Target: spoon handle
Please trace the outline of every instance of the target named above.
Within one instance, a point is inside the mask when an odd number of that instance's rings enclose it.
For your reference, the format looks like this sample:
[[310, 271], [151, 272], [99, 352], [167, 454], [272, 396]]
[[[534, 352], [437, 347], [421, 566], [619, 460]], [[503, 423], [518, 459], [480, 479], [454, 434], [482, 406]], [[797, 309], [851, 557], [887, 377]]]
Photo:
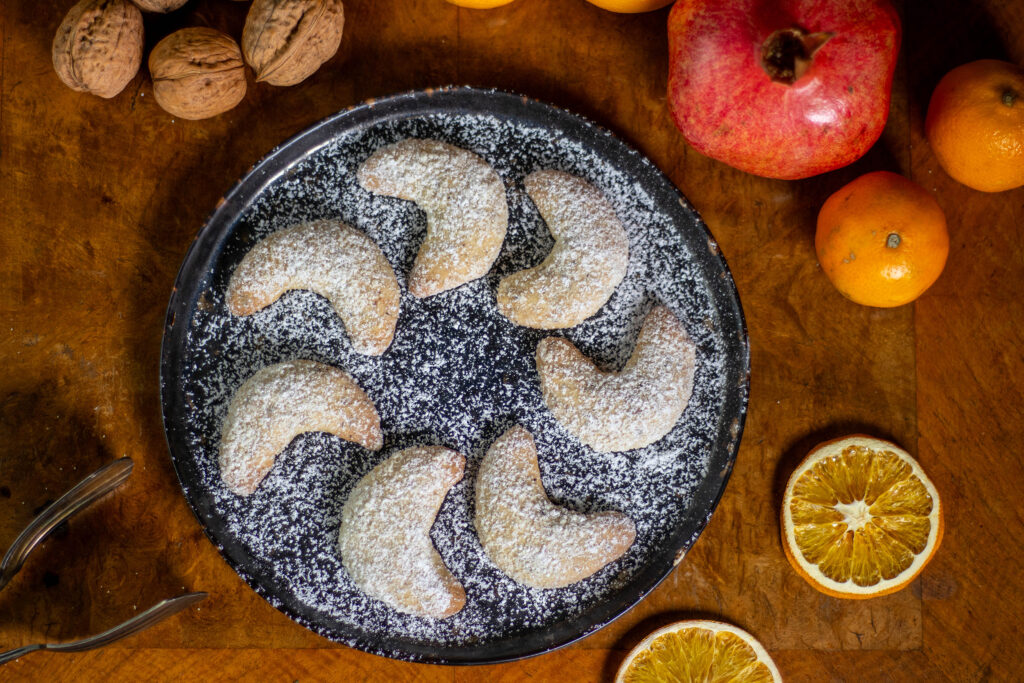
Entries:
[[40, 513], [22, 532], [14, 542], [0, 563], [0, 588], [3, 588], [20, 569], [30, 553], [57, 525], [103, 496], [121, 484], [131, 473], [134, 464], [130, 458], [124, 457], [106, 465], [91, 474]]
[[54, 644], [35, 644], [0, 653], [0, 665], [15, 660], [26, 654], [43, 649], [56, 652], [79, 652], [99, 648], [139, 632], [206, 598], [207, 592], [193, 592], [162, 601], [143, 612], [120, 624], [99, 634], [76, 641]]
[[163, 600], [145, 611], [110, 629], [101, 633], [81, 640], [64, 643], [44, 645], [45, 649], [60, 652], [79, 652], [99, 648], [142, 631], [159, 622], [206, 598], [208, 594], [204, 592], [194, 592], [185, 594], [169, 599]]
[[0, 665], [1, 665], [19, 658], [24, 655], [44, 648], [44, 646], [40, 644], [34, 644], [25, 646], [12, 650], [6, 652], [0, 653]]

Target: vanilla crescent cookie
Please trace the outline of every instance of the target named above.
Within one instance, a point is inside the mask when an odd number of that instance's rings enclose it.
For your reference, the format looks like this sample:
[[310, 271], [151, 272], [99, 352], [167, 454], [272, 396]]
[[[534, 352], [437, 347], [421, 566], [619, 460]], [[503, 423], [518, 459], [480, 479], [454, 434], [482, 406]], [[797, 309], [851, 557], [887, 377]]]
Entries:
[[696, 361], [695, 349], [682, 324], [670, 310], [663, 306], [656, 306], [644, 320], [633, 353], [619, 373], [602, 372], [570, 342], [564, 338], [547, 337], [537, 345], [536, 362], [545, 404], [561, 425], [584, 443], [599, 451], [622, 451], [639, 448], [658, 441], [670, 431], [683, 413], [691, 395]]
[[431, 541], [430, 531], [443, 500], [452, 486], [462, 479], [466, 460], [460, 453], [441, 447], [419, 446], [400, 450], [378, 465], [360, 480], [344, 504], [339, 535], [339, 548], [343, 563], [354, 582], [362, 591], [399, 611], [423, 617], [443, 618], [458, 612], [465, 604], [466, 594], [461, 584], [449, 571]]
[[357, 178], [363, 188], [373, 193], [396, 197], [414, 202], [427, 214], [427, 234], [420, 248], [409, 276], [408, 287], [411, 294], [423, 298], [457, 287], [485, 275], [497, 257], [504, 241], [508, 223], [508, 209], [503, 182], [493, 168], [479, 156], [467, 150], [436, 140], [410, 138], [378, 149], [359, 168]]
[[392, 268], [380, 249], [367, 235], [337, 220], [319, 220], [277, 231], [262, 240], [249, 251], [231, 276], [226, 295], [228, 309], [234, 315], [243, 316], [252, 314], [271, 304], [288, 291], [298, 289], [310, 290], [326, 297], [344, 324], [354, 350], [362, 354], [381, 355], [392, 341], [399, 311], [400, 290]]
[[625, 230], [610, 203], [597, 188], [578, 177], [556, 170], [541, 170], [528, 175], [524, 181], [527, 193], [538, 209], [555, 241], [551, 251], [540, 265], [505, 276], [499, 284], [497, 295], [498, 310], [507, 318], [520, 326], [544, 329], [573, 327], [592, 316], [606, 303], [625, 276], [629, 260], [629, 241]]
[[219, 459], [221, 477], [230, 490], [239, 495], [249, 495], [256, 489], [273, 466], [276, 457], [297, 435], [313, 431], [328, 432], [371, 450], [379, 450], [382, 445], [380, 421], [375, 405], [348, 374], [334, 367], [308, 360], [292, 360], [263, 368], [243, 383], [231, 400], [222, 430]]
[[557, 506], [549, 500], [542, 484], [535, 444], [531, 433], [519, 425], [507, 431], [490, 447], [481, 464], [476, 483], [475, 525], [484, 550], [497, 567], [517, 582], [536, 588], [559, 588], [586, 578], [625, 553], [635, 540], [635, 526], [627, 516], [619, 512], [607, 511], [584, 514]]

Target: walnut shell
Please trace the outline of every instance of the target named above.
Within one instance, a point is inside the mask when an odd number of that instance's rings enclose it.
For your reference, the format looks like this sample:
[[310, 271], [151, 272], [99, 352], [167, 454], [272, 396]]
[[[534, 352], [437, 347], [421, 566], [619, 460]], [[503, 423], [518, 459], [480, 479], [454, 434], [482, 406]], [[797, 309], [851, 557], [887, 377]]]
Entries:
[[168, 35], [153, 48], [148, 63], [153, 82], [153, 90], [157, 103], [168, 112], [177, 117], [192, 120], [208, 118], [230, 110], [244, 98], [246, 90], [246, 78], [240, 49], [232, 38], [211, 28], [198, 27], [183, 29]]
[[247, 16], [242, 35], [242, 47], [246, 60], [255, 72], [257, 81], [264, 81], [272, 85], [284, 86], [296, 84], [312, 74], [338, 51], [344, 24], [344, 12], [341, 0], [254, 0]]
[[52, 47], [53, 64], [59, 78], [73, 90], [91, 93], [104, 98], [113, 98], [135, 77], [141, 63], [143, 48], [143, 25], [142, 16], [138, 8], [126, 0], [81, 0], [68, 12], [57, 31]]
[[143, 11], [157, 13], [167, 13], [179, 9], [189, 1], [187, 0], [131, 0]]

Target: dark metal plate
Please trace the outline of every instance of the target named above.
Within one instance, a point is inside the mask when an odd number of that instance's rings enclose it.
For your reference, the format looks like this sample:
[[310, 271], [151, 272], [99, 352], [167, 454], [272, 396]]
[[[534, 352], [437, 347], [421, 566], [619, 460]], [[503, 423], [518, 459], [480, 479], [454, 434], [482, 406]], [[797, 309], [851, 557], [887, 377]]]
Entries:
[[[455, 88], [404, 94], [368, 103], [330, 117], [275, 149], [232, 188], [199, 233], [183, 262], [169, 306], [162, 348], [161, 377], [164, 423], [172, 460], [187, 499], [209, 538], [250, 586], [297, 622], [327, 637], [370, 652], [407, 660], [454, 664], [499, 662], [548, 652], [598, 630], [639, 601], [667, 575], [704, 528], [726, 485], [742, 432], [748, 394], [750, 348], [734, 283], [709, 231], [671, 182], [641, 155], [604, 130], [568, 112], [511, 93]], [[587, 178], [607, 194], [631, 234], [631, 266], [626, 279], [600, 314], [571, 330], [558, 331], [607, 368], [619, 366], [629, 354], [640, 321], [656, 300], [666, 303], [682, 319], [699, 350], [694, 396], [677, 426], [662, 442], [623, 454], [596, 454], [567, 435], [542, 408], [532, 354], [544, 332], [514, 327], [493, 310], [493, 293], [502, 275], [539, 262], [551, 241], [521, 186], [522, 177], [537, 168], [560, 168]], [[431, 536], [451, 570], [467, 585], [468, 603], [463, 612], [440, 622], [402, 615], [360, 594], [348, 580], [335, 550], [339, 510], [355, 481], [397, 448], [418, 443], [440, 443], [467, 454], [466, 476], [444, 503]], [[582, 509], [620, 508], [637, 521], [638, 541], [626, 555], [594, 576], [563, 590], [540, 591], [517, 586], [489, 563], [472, 529], [473, 477], [486, 447], [507, 427], [519, 421], [537, 437], [545, 486], [555, 501]], [[409, 136], [438, 138], [473, 150], [492, 163], [506, 182], [511, 221], [505, 247], [488, 278], [422, 301], [408, 296], [403, 283], [425, 227], [423, 215], [412, 204], [366, 194], [352, 181], [355, 168], [378, 146]], [[232, 270], [255, 240], [298, 221], [336, 216], [364, 230], [380, 244], [404, 287], [396, 341], [380, 359], [355, 355], [325, 300], [306, 292], [292, 292], [254, 317], [233, 319], [224, 308], [223, 293]], [[302, 435], [288, 447], [259, 491], [247, 498], [234, 497], [220, 484], [216, 463], [220, 424], [233, 391], [260, 366], [294, 357], [312, 358], [347, 369], [376, 401], [385, 433], [385, 449], [372, 454], [325, 434]]]

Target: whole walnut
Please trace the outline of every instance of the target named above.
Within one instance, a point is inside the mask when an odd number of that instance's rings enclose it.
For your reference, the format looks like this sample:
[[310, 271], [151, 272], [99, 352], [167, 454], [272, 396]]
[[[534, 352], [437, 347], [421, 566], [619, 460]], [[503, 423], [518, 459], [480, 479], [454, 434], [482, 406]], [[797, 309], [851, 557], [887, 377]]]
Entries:
[[178, 9], [187, 3], [189, 0], [132, 0], [142, 11], [157, 13], [167, 13]]
[[104, 98], [113, 98], [135, 77], [141, 63], [143, 48], [143, 18], [137, 7], [126, 0], [80, 0], [66, 15], [57, 32], [52, 45], [53, 64], [59, 78], [73, 90], [91, 93]]
[[191, 120], [208, 118], [230, 110], [244, 98], [246, 90], [246, 78], [240, 49], [232, 38], [211, 28], [197, 27], [183, 29], [168, 35], [153, 48], [148, 63], [153, 82], [154, 95], [158, 104], [174, 116]]
[[344, 12], [341, 0], [254, 0], [247, 16], [242, 35], [242, 47], [246, 60], [255, 72], [256, 80], [279, 86], [293, 85], [307, 78], [336, 53], [341, 40], [344, 23]]

